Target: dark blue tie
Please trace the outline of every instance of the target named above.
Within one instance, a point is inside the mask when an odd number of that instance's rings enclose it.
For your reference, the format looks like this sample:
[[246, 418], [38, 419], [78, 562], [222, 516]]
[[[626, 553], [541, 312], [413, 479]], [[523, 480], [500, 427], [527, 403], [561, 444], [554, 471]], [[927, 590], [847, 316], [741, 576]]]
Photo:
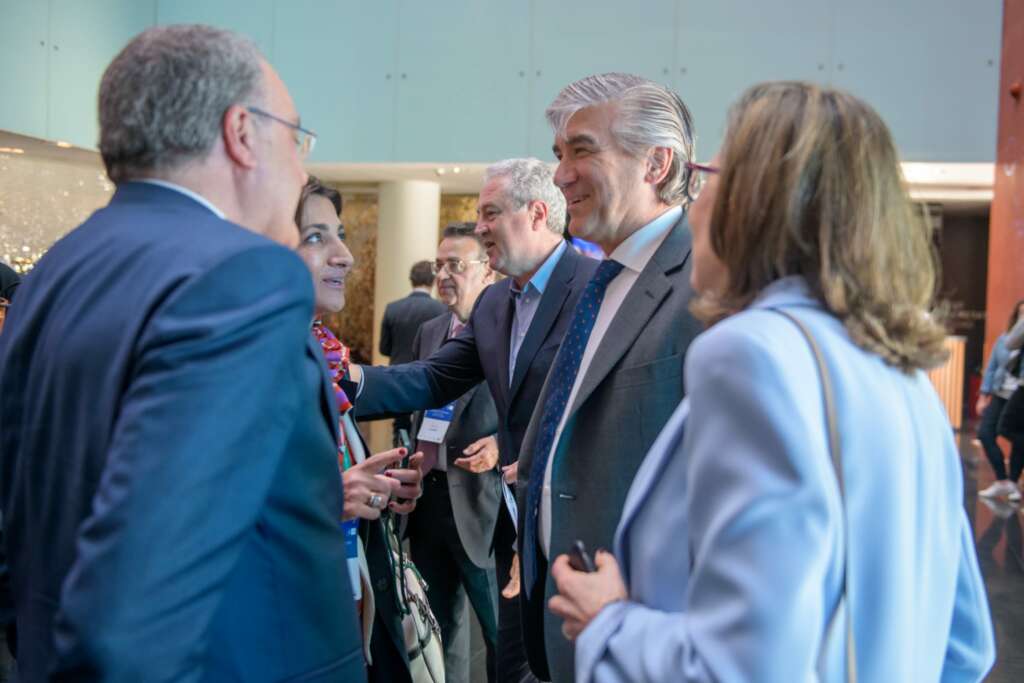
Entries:
[[556, 431], [567, 407], [568, 400], [577, 376], [582, 358], [608, 285], [624, 269], [622, 264], [609, 259], [602, 262], [585, 288], [574, 310], [571, 322], [555, 359], [550, 380], [550, 388], [545, 402], [529, 475], [522, 563], [523, 575], [527, 595], [532, 590], [537, 577], [537, 529], [540, 503], [547, 463], [551, 453]]

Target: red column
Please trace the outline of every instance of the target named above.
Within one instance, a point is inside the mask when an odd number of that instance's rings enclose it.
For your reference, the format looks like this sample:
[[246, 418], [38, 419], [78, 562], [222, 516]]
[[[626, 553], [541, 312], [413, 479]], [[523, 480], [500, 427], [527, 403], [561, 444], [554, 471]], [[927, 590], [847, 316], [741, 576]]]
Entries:
[[986, 303], [986, 358], [996, 337], [1005, 330], [1008, 318], [1015, 302], [1024, 298], [1024, 0], [1005, 0], [1004, 4], [999, 106], [998, 137], [993, 199], [990, 218]]

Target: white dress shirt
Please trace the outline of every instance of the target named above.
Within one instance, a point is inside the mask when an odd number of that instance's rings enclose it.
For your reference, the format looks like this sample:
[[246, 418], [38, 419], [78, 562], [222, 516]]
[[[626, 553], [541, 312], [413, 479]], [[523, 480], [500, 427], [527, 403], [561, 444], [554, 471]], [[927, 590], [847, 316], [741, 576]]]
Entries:
[[142, 178], [132, 181], [155, 185], [178, 192], [192, 199], [214, 213], [218, 218], [225, 219], [225, 214], [206, 198], [199, 194], [185, 187], [164, 180], [149, 178]]
[[624, 268], [608, 285], [589, 338], [567, 404], [556, 431], [546, 465], [539, 514], [539, 538], [545, 557], [550, 558], [551, 516], [551, 481], [554, 456], [568, 417], [583, 379], [604, 336], [627, 295], [654, 254], [682, 215], [682, 208], [676, 205], [631, 235], [614, 250], [609, 258], [623, 264]]

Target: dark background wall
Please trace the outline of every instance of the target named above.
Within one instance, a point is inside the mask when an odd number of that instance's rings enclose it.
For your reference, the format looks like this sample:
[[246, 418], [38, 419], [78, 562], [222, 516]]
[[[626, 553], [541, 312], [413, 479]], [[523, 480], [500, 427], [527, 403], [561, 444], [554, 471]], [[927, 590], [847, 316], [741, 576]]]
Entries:
[[972, 407], [969, 378], [982, 368], [985, 336], [986, 314], [985, 309], [988, 248], [988, 225], [989, 217], [987, 209], [955, 209], [947, 207], [943, 210], [938, 238], [941, 265], [940, 298], [949, 306], [947, 324], [950, 334], [966, 336], [964, 404], [965, 412], [969, 413]]

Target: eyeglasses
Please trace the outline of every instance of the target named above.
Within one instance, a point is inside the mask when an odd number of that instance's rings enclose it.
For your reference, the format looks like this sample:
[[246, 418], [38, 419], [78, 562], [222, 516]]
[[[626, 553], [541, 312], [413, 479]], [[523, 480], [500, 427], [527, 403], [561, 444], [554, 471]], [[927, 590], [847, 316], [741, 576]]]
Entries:
[[468, 261], [456, 258], [451, 258], [444, 261], [438, 260], [431, 264], [431, 271], [436, 277], [442, 270], [446, 268], [450, 274], [460, 274], [464, 273], [470, 264], [480, 264], [487, 263], [489, 259], [468, 260]]
[[720, 169], [714, 166], [701, 164], [693, 162], [685, 162], [685, 167], [689, 173], [689, 181], [686, 188], [686, 195], [691, 202], [695, 200], [699, 194], [705, 182], [705, 174], [718, 174]]
[[250, 113], [273, 120], [290, 128], [294, 131], [294, 136], [298, 154], [303, 159], [307, 158], [314, 148], [317, 138], [316, 133], [280, 117], [279, 117], [257, 107], [249, 106], [246, 108]]

